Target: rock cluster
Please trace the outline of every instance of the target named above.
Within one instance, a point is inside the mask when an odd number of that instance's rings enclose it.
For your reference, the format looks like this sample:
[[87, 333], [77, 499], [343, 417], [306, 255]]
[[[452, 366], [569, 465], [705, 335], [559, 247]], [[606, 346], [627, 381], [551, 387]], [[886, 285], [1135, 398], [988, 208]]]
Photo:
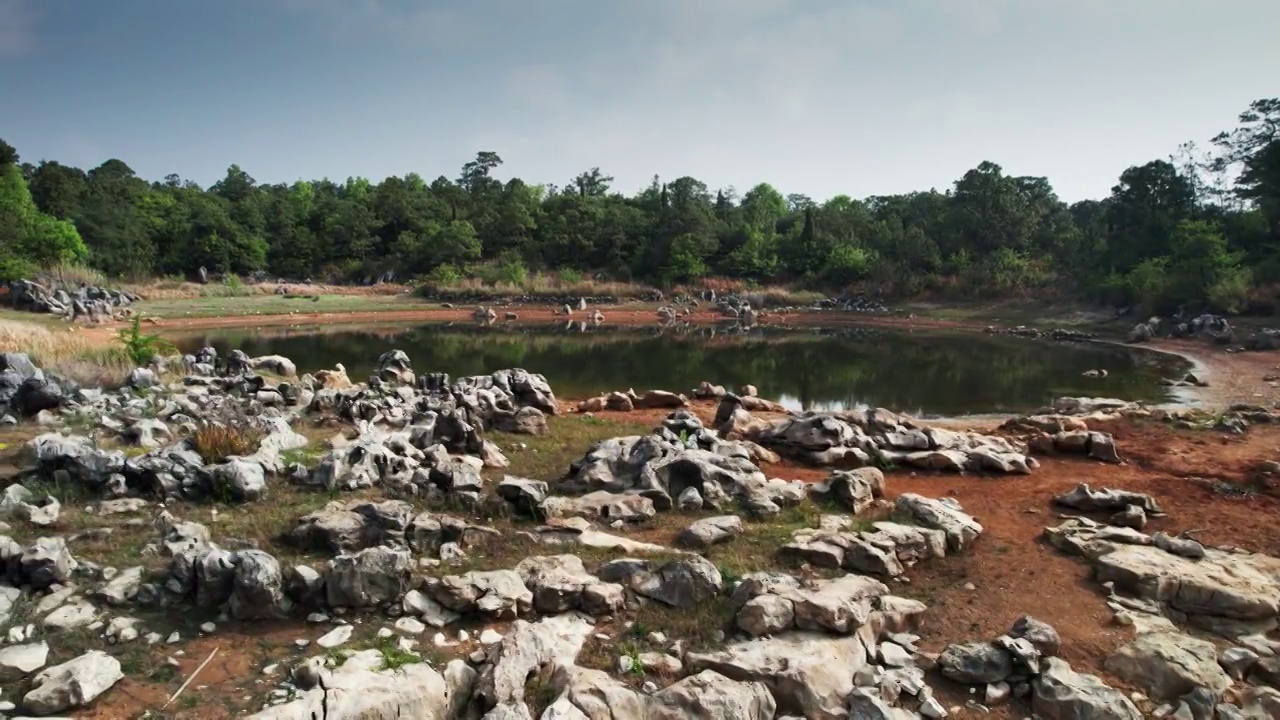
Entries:
[[69, 401], [69, 396], [78, 390], [74, 383], [46, 372], [35, 365], [25, 353], [8, 353], [0, 353], [0, 425], [13, 425], [21, 418], [36, 416], [42, 412], [57, 410]]
[[982, 527], [951, 498], [936, 500], [909, 493], [898, 497], [895, 508], [905, 522], [882, 521], [873, 523], [870, 530], [854, 531], [850, 529], [852, 522], [848, 517], [824, 516], [819, 527], [797, 530], [789, 543], [780, 548], [780, 555], [796, 558], [820, 567], [831, 567], [886, 577], [898, 577], [908, 568], [923, 560], [944, 557], [950, 552], [959, 552], [967, 549], [982, 532]]
[[91, 320], [110, 320], [123, 318], [132, 314], [131, 305], [138, 300], [137, 296], [125, 291], [118, 291], [100, 287], [82, 285], [71, 290], [48, 286], [29, 280], [15, 280], [9, 284], [9, 300], [14, 309], [62, 316], [69, 320], [84, 318]]
[[[714, 431], [704, 428], [696, 416], [686, 411], [676, 411], [651, 435], [613, 438], [594, 445], [581, 460], [574, 461], [566, 478], [554, 488], [561, 493], [585, 495], [570, 505], [576, 515], [584, 508], [600, 508], [599, 518], [612, 522], [618, 507], [626, 519], [638, 519], [676, 507], [689, 510], [708, 509], [723, 512], [736, 506], [752, 516], [775, 516], [783, 507], [797, 505], [806, 497], [802, 484], [768, 479], [755, 462], [777, 458], [754, 443], [722, 440]], [[543, 502], [564, 507], [563, 501], [549, 499]]]
[[744, 434], [755, 441], [788, 457], [814, 465], [854, 467], [873, 465], [903, 465], [921, 469], [956, 472], [1029, 473], [1037, 466], [1036, 461], [1025, 454], [1025, 449], [1001, 437], [923, 426], [882, 409], [837, 413], [809, 413], [756, 428], [745, 418], [732, 418], [733, 425], [752, 428]]

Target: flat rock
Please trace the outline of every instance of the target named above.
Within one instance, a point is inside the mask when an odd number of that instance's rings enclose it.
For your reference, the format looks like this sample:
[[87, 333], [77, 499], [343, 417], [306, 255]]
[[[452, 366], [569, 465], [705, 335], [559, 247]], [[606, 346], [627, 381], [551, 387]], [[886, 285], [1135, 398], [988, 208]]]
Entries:
[[92, 650], [80, 656], [61, 664], [43, 670], [33, 678], [31, 690], [23, 697], [22, 706], [27, 712], [38, 715], [49, 715], [82, 706], [91, 702], [124, 677], [119, 662], [114, 658], [100, 651]]
[[44, 666], [47, 660], [49, 648], [44, 641], [20, 645], [11, 645], [0, 649], [0, 683], [16, 682]]
[[666, 687], [650, 698], [647, 720], [774, 720], [777, 704], [764, 684], [757, 682], [738, 682], [712, 670], [705, 670]]
[[778, 712], [819, 720], [845, 720], [847, 699], [854, 688], [853, 676], [867, 661], [866, 647], [858, 637], [834, 637], [804, 632], [793, 632], [772, 637], [735, 642], [720, 651], [686, 654], [685, 665], [696, 671], [709, 669], [740, 682], [758, 682], [767, 687], [777, 704]]
[[736, 515], [728, 515], [700, 519], [691, 524], [676, 538], [679, 544], [695, 548], [704, 548], [730, 540], [743, 532], [743, 526], [741, 518]]
[[1217, 650], [1213, 643], [1176, 632], [1154, 632], [1141, 635], [1132, 642], [1118, 649], [1105, 663], [1106, 668], [1120, 678], [1143, 688], [1152, 699], [1159, 701], [1174, 701], [1198, 687], [1206, 688], [1219, 698], [1232, 681], [1218, 663]]
[[1095, 676], [1074, 672], [1067, 663], [1057, 658], [1048, 658], [1042, 673], [1033, 683], [1033, 710], [1043, 720], [1142, 720], [1142, 714], [1122, 692], [1108, 686]]

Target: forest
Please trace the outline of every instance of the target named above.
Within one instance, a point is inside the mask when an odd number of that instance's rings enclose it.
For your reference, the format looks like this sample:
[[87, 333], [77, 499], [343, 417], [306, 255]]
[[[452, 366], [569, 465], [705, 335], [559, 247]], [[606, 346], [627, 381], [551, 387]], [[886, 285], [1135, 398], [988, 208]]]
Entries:
[[658, 178], [636, 195], [619, 194], [601, 168], [591, 168], [561, 185], [497, 179], [501, 156], [481, 151], [453, 179], [410, 174], [374, 183], [364, 177], [261, 185], [237, 164], [208, 189], [172, 174], [155, 183], [139, 177], [123, 160], [111, 159], [88, 171], [49, 160], [23, 162], [18, 150], [0, 140], [0, 281], [54, 267], [85, 264], [114, 280], [196, 276], [201, 267], [225, 279], [262, 272], [273, 279], [360, 283], [392, 270], [399, 279], [445, 286], [469, 279], [518, 285], [532, 273], [548, 273], [569, 282], [595, 278], [666, 286], [694, 284], [707, 277], [843, 292], [880, 291], [891, 297], [987, 298], [1041, 296], [1138, 306], [1151, 312], [1202, 311], [1271, 313], [1280, 276], [1280, 98], [1254, 101], [1231, 126], [1202, 147], [1190, 141], [1169, 156], [1123, 170], [1108, 197], [1067, 204], [1058, 198], [1048, 178], [1013, 176], [985, 161], [944, 189], [856, 199], [841, 194], [821, 202], [762, 183], [740, 194], [733, 188], [712, 189], [694, 177]]

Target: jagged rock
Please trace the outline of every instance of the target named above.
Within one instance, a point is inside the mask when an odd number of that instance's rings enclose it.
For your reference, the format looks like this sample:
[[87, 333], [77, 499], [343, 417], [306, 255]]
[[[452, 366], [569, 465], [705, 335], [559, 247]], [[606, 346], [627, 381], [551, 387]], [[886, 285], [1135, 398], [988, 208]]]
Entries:
[[92, 650], [65, 663], [45, 669], [34, 677], [31, 690], [23, 697], [22, 706], [27, 712], [37, 715], [49, 715], [82, 706], [91, 702], [124, 677], [119, 662], [114, 658], [100, 651]]
[[447, 576], [427, 583], [427, 592], [444, 607], [463, 614], [478, 613], [500, 619], [511, 619], [527, 614], [533, 603], [533, 593], [525, 586], [520, 574], [513, 570], [497, 570], [493, 571], [474, 571], [458, 576]]
[[66, 584], [77, 565], [63, 537], [43, 537], [37, 539], [32, 545], [26, 548], [18, 559], [19, 573], [33, 589], [41, 590], [55, 584]]
[[1009, 634], [1015, 638], [1023, 638], [1029, 641], [1038, 651], [1043, 658], [1057, 656], [1061, 646], [1061, 639], [1055, 628], [1030, 616], [1021, 616], [1013, 625]]
[[861, 468], [850, 471], [833, 471], [824, 483], [811, 486], [810, 492], [820, 497], [839, 504], [857, 514], [871, 506], [875, 499], [883, 497], [885, 480], [882, 471], [876, 468]]
[[794, 604], [791, 600], [781, 596], [767, 593], [750, 599], [739, 610], [735, 620], [737, 627], [753, 637], [769, 636], [777, 634], [793, 627], [795, 622], [795, 611]]
[[[647, 698], [618, 680], [599, 670], [580, 668], [562, 669], [554, 675], [553, 682], [564, 685], [563, 693], [541, 717], [543, 720], [591, 718], [647, 718]], [[518, 713], [519, 709], [513, 708], [511, 712]]]
[[48, 527], [56, 524], [60, 514], [61, 506], [60, 502], [52, 496], [47, 495], [42, 498], [38, 498], [21, 484], [14, 484], [4, 489], [3, 493], [0, 497], [0, 518], [25, 522], [41, 527]]
[[409, 552], [381, 547], [371, 547], [353, 554], [337, 556], [329, 563], [325, 579], [325, 589], [329, 606], [356, 608], [375, 606], [398, 600], [408, 591], [413, 561]]
[[229, 603], [230, 615], [239, 620], [282, 619], [288, 616], [291, 604], [284, 592], [285, 582], [279, 562], [268, 553], [258, 550], [246, 550], [238, 553], [233, 589]]
[[793, 632], [775, 636], [731, 643], [722, 650], [703, 653], [687, 653], [685, 660], [686, 666], [698, 671], [709, 669], [740, 682], [758, 681], [768, 688], [777, 705], [777, 712], [822, 720], [844, 720], [848, 717], [846, 706], [848, 698], [854, 689], [853, 677], [868, 661], [865, 644], [855, 636], [835, 638], [806, 632]]
[[542, 411], [535, 407], [521, 407], [511, 414], [496, 416], [493, 423], [494, 428], [501, 431], [516, 434], [524, 434], [536, 436], [546, 435], [549, 431], [545, 415]]
[[1229, 647], [1220, 652], [1218, 656], [1218, 663], [1227, 673], [1230, 677], [1236, 680], [1243, 680], [1250, 670], [1260, 659], [1259, 655], [1254, 651], [1244, 647]]
[[580, 608], [596, 615], [599, 611], [610, 612], [619, 609], [620, 605], [609, 607], [590, 607], [592, 599], [613, 598], [622, 599], [621, 586], [616, 593], [598, 592], [588, 598], [585, 594], [588, 588], [601, 583], [596, 577], [586, 572], [581, 559], [573, 555], [552, 556], [537, 556], [524, 559], [514, 568], [525, 584], [532, 592], [532, 604], [534, 609], [541, 613], [552, 614]]
[[138, 389], [149, 389], [157, 386], [161, 383], [160, 379], [153, 370], [146, 368], [139, 367], [132, 370], [129, 374], [126, 380], [126, 384], [131, 388]]
[[408, 542], [406, 532], [414, 519], [412, 506], [401, 500], [388, 500], [383, 502], [329, 503], [323, 508], [299, 519], [297, 526], [290, 532], [289, 539], [301, 547], [321, 549], [339, 553], [383, 545], [405, 547]]
[[677, 538], [677, 543], [690, 547], [703, 548], [728, 541], [744, 532], [741, 518], [735, 515], [729, 515], [699, 519], [686, 528]]
[[895, 503], [897, 510], [906, 513], [920, 524], [926, 527], [941, 530], [946, 534], [948, 548], [955, 551], [962, 551], [975, 540], [983, 531], [982, 526], [970, 516], [964, 513], [957, 502], [951, 499], [935, 500], [911, 493], [906, 493], [898, 497]]
[[223, 464], [207, 467], [213, 484], [215, 496], [226, 497], [242, 502], [256, 500], [265, 494], [267, 487], [264, 471], [260, 464], [240, 459], [233, 459]]
[[136, 566], [123, 570], [114, 577], [100, 590], [94, 596], [113, 607], [123, 607], [134, 601], [142, 583], [145, 570], [144, 566]]
[[47, 660], [49, 649], [47, 643], [42, 641], [21, 645], [11, 645], [0, 649], [0, 683], [14, 683], [24, 678], [44, 666]]
[[268, 355], [253, 358], [249, 361], [250, 367], [254, 370], [265, 370], [280, 376], [289, 377], [297, 377], [297, 368], [295, 363], [288, 358], [278, 355]]
[[1177, 632], [1154, 632], [1141, 635], [1132, 642], [1122, 647], [1105, 662], [1106, 668], [1122, 679], [1143, 687], [1152, 698], [1158, 701], [1173, 701], [1199, 687], [1208, 688], [1217, 699], [1231, 683], [1231, 679], [1218, 664], [1216, 647], [1211, 643]]
[[1042, 674], [1033, 681], [1033, 710], [1043, 720], [1142, 720], [1142, 714], [1124, 694], [1106, 685], [1094, 675], [1075, 673], [1065, 661], [1051, 657], [1046, 663]]
[[460, 619], [461, 615], [443, 607], [433, 599], [417, 590], [410, 590], [405, 596], [402, 602], [404, 611], [419, 617], [430, 626], [438, 628], [446, 627]]
[[938, 659], [938, 664], [944, 676], [961, 684], [980, 685], [1003, 681], [1012, 675], [1014, 670], [1013, 660], [1008, 652], [993, 643], [979, 642], [961, 644], [953, 644], [946, 647]]
[[773, 720], [776, 712], [776, 703], [765, 685], [758, 682], [738, 682], [712, 670], [705, 670], [669, 686], [651, 696], [647, 716], [648, 720]]
[[[635, 593], [677, 608], [690, 608], [717, 596], [723, 588], [723, 580], [717, 568], [701, 556], [689, 555], [667, 561], [655, 570], [647, 563], [642, 561], [617, 561], [607, 564], [616, 568], [619, 562], [628, 562], [627, 570], [618, 577], [618, 581], [625, 585]], [[606, 568], [601, 568], [601, 579], [612, 580], [607, 574]]]
[[512, 505], [519, 514], [530, 516], [538, 516], [540, 512], [540, 506], [548, 497], [548, 486], [546, 482], [510, 476], [505, 476], [495, 489], [498, 496]]
[[1146, 526], [1147, 520], [1146, 514], [1142, 507], [1135, 505], [1129, 505], [1123, 510], [1111, 516], [1109, 520], [1110, 524], [1120, 527], [1125, 527], [1137, 530], [1141, 530]]
[[583, 619], [572, 614], [545, 617], [533, 624], [518, 619], [499, 643], [489, 648], [490, 663], [486, 666], [476, 684], [472, 702], [482, 711], [500, 707], [510, 707], [514, 713], [505, 717], [529, 718], [530, 714], [524, 700], [526, 684], [529, 678], [543, 668], [572, 667], [585, 642], [594, 630], [593, 626]]

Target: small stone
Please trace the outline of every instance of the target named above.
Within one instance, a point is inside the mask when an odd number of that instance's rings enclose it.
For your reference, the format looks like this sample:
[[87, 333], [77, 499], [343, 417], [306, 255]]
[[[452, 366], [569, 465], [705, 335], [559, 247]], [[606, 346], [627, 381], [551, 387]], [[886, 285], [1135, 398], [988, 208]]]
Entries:
[[967, 591], [976, 591], [977, 589], [976, 585], [971, 582], [967, 582], [963, 585], [963, 589]]
[[626, 674], [632, 672], [635, 665], [631, 656], [627, 655], [621, 655], [617, 661], [617, 670], [619, 674]]
[[352, 636], [354, 629], [352, 625], [340, 625], [316, 640], [316, 644], [323, 648], [328, 649], [340, 646], [348, 641]]
[[479, 642], [484, 645], [491, 645], [501, 642], [503, 638], [502, 634], [490, 628], [487, 628], [479, 634]]
[[379, 629], [375, 635], [379, 638], [384, 639], [392, 637], [395, 633], [390, 629], [385, 627]]
[[205, 634], [211, 634], [215, 632], [217, 628], [216, 624], [212, 622], [205, 622], [200, 627], [200, 631]]
[[395, 629], [401, 632], [413, 635], [420, 634], [426, 630], [426, 626], [420, 621], [411, 617], [403, 617], [396, 621], [394, 625]]
[[300, 649], [304, 649], [310, 645], [310, 640], [305, 638], [299, 638], [294, 641], [295, 646]]
[[262, 669], [262, 675], [273, 675], [277, 673], [280, 667], [278, 663], [272, 663]]
[[330, 616], [324, 613], [315, 612], [317, 613], [312, 613], [307, 616], [306, 621], [310, 623], [326, 623], [330, 621]]
[[470, 633], [464, 629], [459, 629], [457, 636], [459, 642], [468, 642], [470, 639]]
[[168, 644], [176, 644], [181, 641], [181, 637], [179, 632], [174, 631], [167, 637], [166, 642]]
[[667, 638], [665, 634], [658, 631], [648, 633], [647, 639], [652, 643], [656, 645], [660, 645], [666, 642]]
[[1001, 705], [1007, 702], [1012, 692], [1011, 688], [1007, 682], [995, 682], [987, 685], [985, 693], [985, 704], [989, 706], [994, 706]]

